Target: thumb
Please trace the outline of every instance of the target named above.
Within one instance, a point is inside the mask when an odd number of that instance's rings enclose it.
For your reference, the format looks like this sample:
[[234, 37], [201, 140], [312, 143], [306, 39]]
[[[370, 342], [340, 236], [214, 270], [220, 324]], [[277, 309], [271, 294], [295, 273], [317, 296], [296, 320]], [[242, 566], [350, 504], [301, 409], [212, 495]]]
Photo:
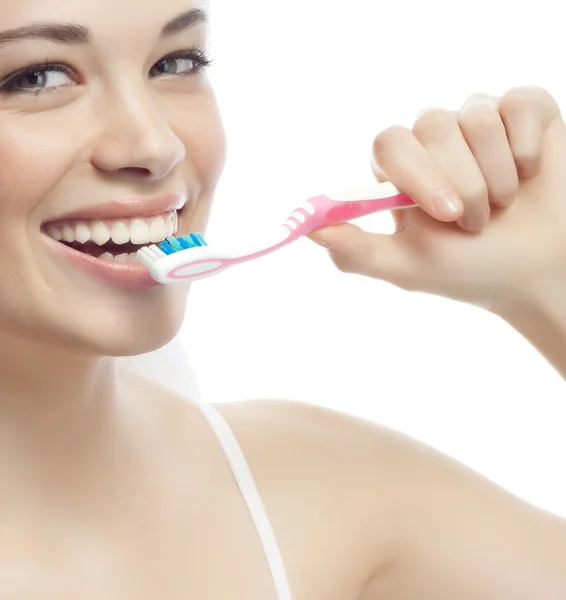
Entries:
[[388, 281], [397, 285], [401, 282], [405, 282], [410, 273], [410, 263], [409, 254], [403, 246], [398, 235], [390, 235], [367, 232], [352, 223], [342, 223], [337, 225], [320, 228], [308, 234], [308, 238], [327, 249], [333, 262], [340, 271], [348, 273], [355, 273]]

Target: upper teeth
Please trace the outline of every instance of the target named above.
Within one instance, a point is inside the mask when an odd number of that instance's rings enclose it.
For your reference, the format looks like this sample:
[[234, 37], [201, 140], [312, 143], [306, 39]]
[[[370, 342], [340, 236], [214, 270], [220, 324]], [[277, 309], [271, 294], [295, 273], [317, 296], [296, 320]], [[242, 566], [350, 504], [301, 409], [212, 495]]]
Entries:
[[62, 222], [48, 225], [46, 229], [48, 235], [58, 241], [86, 243], [91, 240], [97, 245], [102, 246], [111, 240], [116, 244], [121, 245], [129, 242], [138, 245], [160, 242], [173, 235], [177, 232], [178, 222], [177, 211], [150, 218], [91, 220]]

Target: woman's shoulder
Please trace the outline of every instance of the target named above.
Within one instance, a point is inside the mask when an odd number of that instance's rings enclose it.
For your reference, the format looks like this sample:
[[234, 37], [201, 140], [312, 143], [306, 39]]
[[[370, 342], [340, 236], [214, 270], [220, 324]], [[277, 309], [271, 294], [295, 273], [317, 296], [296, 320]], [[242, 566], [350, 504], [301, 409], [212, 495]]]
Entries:
[[[315, 467], [322, 470], [320, 476], [331, 473], [334, 480], [345, 467], [344, 475], [352, 476], [363, 473], [364, 466], [374, 471], [377, 467], [385, 476], [391, 465], [390, 461], [396, 454], [423, 445], [402, 434], [367, 419], [337, 410], [305, 402], [281, 400], [250, 400], [238, 402], [214, 404], [235, 434], [247, 457], [260, 461], [268, 457], [277, 458], [282, 466], [287, 464], [295, 469]], [[355, 474], [351, 472], [352, 460], [360, 467]], [[370, 476], [371, 472], [366, 471], [364, 475]]]
[[[226, 421], [243, 453], [275, 534], [287, 572], [296, 586], [305, 589], [295, 597], [302, 598], [323, 597], [328, 598], [357, 597], [361, 585], [372, 573], [376, 558], [386, 552], [388, 537], [385, 505], [387, 494], [380, 493], [377, 503], [370, 492], [370, 487], [377, 489], [385, 484], [373, 474], [371, 451], [367, 440], [372, 437], [373, 424], [337, 411], [304, 402], [272, 400], [250, 400], [212, 405]], [[194, 456], [195, 462], [214, 455], [213, 465], [217, 464], [219, 442], [200, 413], [202, 406], [166, 389], [152, 387], [148, 422], [152, 423], [152, 429], [168, 433], [157, 437], [170, 448], [174, 448], [173, 456]], [[374, 528], [377, 513], [383, 529], [380, 536], [368, 536], [368, 528], [371, 522]]]
[[337, 468], [352, 457], [361, 458], [359, 452], [363, 453], [368, 450], [367, 443], [369, 439], [376, 440], [376, 436], [394, 433], [370, 421], [343, 412], [318, 405], [298, 401], [276, 400], [249, 400], [236, 402], [213, 404], [228, 423], [242, 445], [246, 447], [246, 456], [252, 457], [257, 454], [266, 456], [266, 452], [272, 452], [281, 459], [286, 458], [293, 464], [299, 456], [305, 466], [307, 461], [324, 462], [331, 458], [333, 466]]
[[[387, 479], [392, 472], [391, 447], [387, 448], [387, 438], [397, 434], [369, 421], [335, 410], [304, 402], [271, 400], [255, 400], [215, 405], [234, 433], [244, 453], [274, 526], [278, 538], [283, 544], [282, 552], [299, 570], [309, 563], [325, 577], [330, 573], [342, 573], [345, 581], [365, 582], [380, 564], [385, 564], [390, 558], [392, 537], [391, 518], [394, 502]], [[370, 528], [376, 535], [367, 535]]]
[[312, 469], [311, 479], [322, 485], [324, 476], [331, 475], [336, 482], [342, 468], [354, 458], [360, 460], [362, 437], [373, 436], [373, 424], [341, 412], [305, 402], [276, 400], [251, 400], [214, 405], [230, 426], [247, 458], [260, 473], [265, 468], [270, 471], [275, 463], [280, 473], [290, 476], [297, 476]]
[[[546, 586], [546, 597], [562, 597], [565, 588], [563, 559], [566, 546], [566, 521], [530, 505], [459, 462], [423, 443], [370, 421], [318, 406], [291, 402], [251, 402], [220, 408], [240, 439], [266, 488], [281, 523], [294, 523], [288, 516], [296, 510], [298, 530], [306, 526], [310, 531], [310, 554], [324, 551], [326, 568], [349, 574], [363, 584], [358, 594], [339, 596], [365, 598], [392, 597], [391, 589], [407, 585], [408, 595], [417, 597], [426, 584], [439, 597], [455, 597], [473, 581], [485, 591], [484, 597], [500, 597], [510, 587], [507, 576], [492, 578], [493, 564], [501, 574], [512, 572], [515, 565], [529, 565], [516, 589], [525, 588], [527, 598], [536, 589]], [[480, 562], [477, 555], [479, 546], [483, 548]]]

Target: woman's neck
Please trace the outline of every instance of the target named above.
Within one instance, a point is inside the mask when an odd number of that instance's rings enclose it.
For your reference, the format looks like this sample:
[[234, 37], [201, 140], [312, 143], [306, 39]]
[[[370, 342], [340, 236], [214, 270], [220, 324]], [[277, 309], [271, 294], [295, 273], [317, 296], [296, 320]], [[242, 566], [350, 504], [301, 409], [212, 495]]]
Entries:
[[109, 452], [120, 435], [119, 431], [125, 421], [120, 399], [124, 397], [113, 359], [90, 356], [75, 350], [26, 339], [0, 331], [0, 458], [0, 478], [0, 482], [12, 472], [29, 473], [29, 483], [35, 485], [34, 474], [41, 478], [42, 473], [63, 474], [68, 481], [80, 476], [86, 466]]
[[82, 411], [92, 403], [102, 398], [115, 396], [116, 390], [116, 377], [113, 359], [90, 356], [73, 348], [30, 339], [4, 332], [0, 328], [0, 416], [6, 413], [21, 413], [30, 418], [34, 413], [41, 412], [47, 403], [55, 411], [59, 405], [69, 417]]

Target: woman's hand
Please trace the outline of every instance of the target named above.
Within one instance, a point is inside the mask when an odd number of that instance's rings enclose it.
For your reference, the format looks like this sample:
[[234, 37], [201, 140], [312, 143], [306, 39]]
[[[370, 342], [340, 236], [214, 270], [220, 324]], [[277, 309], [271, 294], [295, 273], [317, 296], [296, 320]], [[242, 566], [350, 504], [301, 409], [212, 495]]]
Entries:
[[546, 90], [534, 87], [514, 88], [499, 99], [479, 94], [468, 99], [459, 112], [435, 109], [422, 112], [411, 129], [392, 127], [379, 134], [373, 144], [372, 168], [378, 181], [390, 181], [411, 197], [420, 207], [394, 211], [397, 232], [390, 236], [366, 232], [350, 223], [320, 229], [309, 235], [312, 240], [326, 245], [335, 264], [343, 272], [360, 274], [387, 281], [403, 289], [440, 295], [483, 307], [494, 312], [517, 301], [517, 297], [538, 286], [551, 290], [564, 290], [565, 297], [559, 299], [566, 307], [566, 129], [556, 102]]

